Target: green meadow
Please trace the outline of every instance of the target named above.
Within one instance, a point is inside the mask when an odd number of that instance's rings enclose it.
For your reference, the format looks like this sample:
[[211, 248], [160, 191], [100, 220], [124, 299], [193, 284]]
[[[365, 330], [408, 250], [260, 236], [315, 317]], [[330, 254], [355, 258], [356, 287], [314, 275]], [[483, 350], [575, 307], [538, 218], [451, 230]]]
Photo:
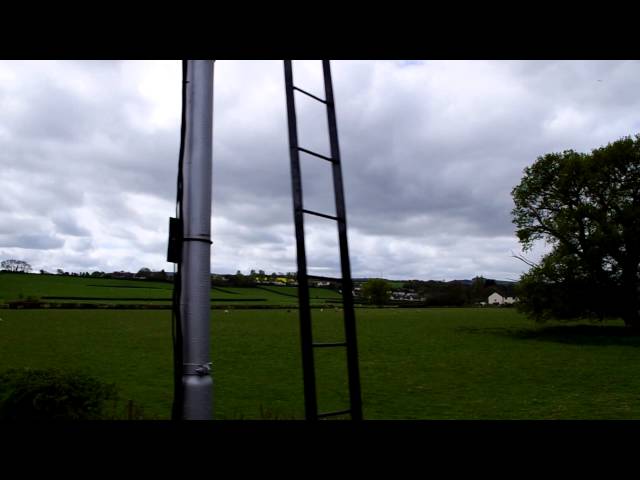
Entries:
[[[0, 304], [15, 300], [26, 299], [30, 297], [36, 298], [43, 302], [68, 303], [143, 304], [171, 304], [173, 284], [168, 282], [131, 280], [119, 280], [100, 278], [53, 275], [28, 275], [0, 273]], [[292, 307], [297, 307], [297, 287], [265, 286], [252, 288], [214, 287], [211, 291], [211, 300], [213, 305], [224, 306], [258, 305]], [[311, 303], [318, 305], [340, 302], [341, 297], [337, 292], [323, 288], [310, 288]]]
[[[510, 308], [462, 309], [441, 309], [357, 308], [356, 313], [365, 419], [640, 419], [640, 337], [627, 335], [621, 323], [599, 324], [557, 324], [535, 325]], [[0, 368], [76, 368], [119, 387], [122, 397], [142, 407], [146, 419], [169, 419], [172, 396], [171, 311], [118, 311], [43, 309], [0, 309]], [[216, 419], [302, 419], [304, 414], [297, 310], [284, 308], [269, 310], [211, 310], [211, 345], [214, 385], [214, 414]], [[348, 406], [344, 349], [319, 349], [316, 354], [320, 411], [338, 410]], [[314, 339], [321, 342], [343, 340], [341, 311], [313, 308]], [[65, 279], [56, 286], [56, 295], [78, 296], [94, 288], [87, 285], [73, 287], [64, 282], [96, 279]], [[125, 288], [113, 287], [115, 298]]]

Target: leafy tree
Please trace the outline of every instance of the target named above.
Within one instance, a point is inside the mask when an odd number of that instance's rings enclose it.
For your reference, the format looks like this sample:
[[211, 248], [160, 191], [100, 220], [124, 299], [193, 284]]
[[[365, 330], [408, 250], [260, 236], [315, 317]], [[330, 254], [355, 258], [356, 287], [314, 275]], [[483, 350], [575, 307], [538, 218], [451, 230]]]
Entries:
[[115, 385], [102, 382], [79, 371], [64, 371], [56, 369], [35, 370], [29, 369], [11, 369], [0, 373], [0, 420], [83, 420], [112, 419], [116, 416], [114, 409], [119, 396]]
[[627, 326], [640, 328], [639, 303], [640, 229], [640, 134], [634, 138], [626, 137], [586, 154], [571, 150], [544, 155], [524, 171], [524, 178], [512, 191], [515, 207], [512, 212], [517, 235], [525, 251], [530, 249], [537, 240], [545, 240], [552, 248], [551, 252], [543, 257], [539, 264], [531, 264], [531, 270], [523, 276], [518, 289], [521, 309], [538, 320], [549, 318], [598, 318], [615, 317], [622, 318]]
[[486, 301], [487, 297], [486, 279], [481, 276], [473, 277], [469, 293], [470, 301], [475, 302]]
[[156, 280], [165, 281], [168, 279], [166, 272], [165, 273], [164, 269], [161, 269], [161, 271], [153, 273], [152, 278]]
[[362, 285], [361, 295], [371, 303], [375, 305], [382, 306], [388, 302], [392, 289], [391, 285], [383, 279], [370, 279]]
[[5, 270], [10, 272], [21, 273], [27, 273], [31, 271], [32, 267], [27, 262], [20, 260], [11, 259], [0, 262], [0, 269]]
[[431, 281], [426, 283], [425, 287], [421, 290], [425, 300], [426, 305], [431, 306], [461, 306], [469, 303], [469, 288], [460, 283], [455, 281], [447, 282], [439, 282]]
[[255, 286], [255, 279], [249, 275], [246, 276], [242, 274], [240, 270], [238, 270], [235, 275], [230, 275], [228, 281], [228, 286], [243, 287], [250, 287]]

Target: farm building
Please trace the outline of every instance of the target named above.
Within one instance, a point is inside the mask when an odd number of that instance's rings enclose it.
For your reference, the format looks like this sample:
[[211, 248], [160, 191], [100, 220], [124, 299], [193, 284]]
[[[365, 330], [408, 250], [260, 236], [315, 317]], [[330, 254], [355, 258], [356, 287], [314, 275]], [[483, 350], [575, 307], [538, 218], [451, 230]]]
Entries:
[[498, 305], [511, 304], [516, 303], [517, 299], [513, 297], [504, 297], [498, 293], [494, 291], [488, 298], [487, 304], [492, 305]]
[[391, 294], [391, 298], [394, 300], [401, 300], [418, 301], [419, 299], [418, 295], [414, 292], [406, 291], [393, 291]]

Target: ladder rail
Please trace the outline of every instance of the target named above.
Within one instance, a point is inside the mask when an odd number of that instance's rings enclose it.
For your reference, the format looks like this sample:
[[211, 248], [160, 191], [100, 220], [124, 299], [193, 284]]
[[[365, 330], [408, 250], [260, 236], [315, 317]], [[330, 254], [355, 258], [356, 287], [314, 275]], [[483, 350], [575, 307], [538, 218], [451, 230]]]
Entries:
[[294, 217], [297, 254], [297, 273], [301, 344], [305, 406], [305, 416], [307, 420], [317, 420], [318, 412], [314, 361], [310, 303], [304, 232], [304, 222], [301, 172], [300, 167], [294, 92], [293, 83], [292, 62], [285, 59], [284, 64], [288, 126]]
[[362, 405], [360, 379], [358, 360], [357, 339], [353, 295], [353, 288], [349, 257], [346, 220], [346, 212], [339, 145], [337, 131], [337, 124], [332, 80], [329, 60], [322, 60], [329, 132], [331, 157], [334, 161], [332, 165], [336, 211], [338, 219], [338, 230], [341, 262], [343, 307], [344, 315], [345, 340], [347, 344], [347, 363], [352, 420], [362, 420]]
[[[346, 213], [337, 128], [335, 105], [329, 60], [322, 60], [325, 94], [325, 101], [293, 85], [292, 60], [284, 60], [284, 66], [287, 107], [294, 215], [297, 255], [300, 328], [301, 340], [306, 420], [312, 420], [349, 413], [352, 420], [362, 420], [362, 405], [353, 295], [353, 286], [349, 258], [346, 222]], [[309, 290], [304, 233], [304, 213], [337, 221], [340, 255], [344, 330], [345, 342], [313, 343]], [[350, 408], [338, 412], [318, 413], [314, 356], [314, 347], [339, 347], [346, 346], [346, 352]], [[336, 214], [333, 216], [309, 210], [303, 208], [302, 184], [299, 153], [300, 151], [331, 162]], [[298, 147], [297, 122], [295, 108], [295, 91], [299, 91], [326, 105], [331, 155], [329, 157]]]

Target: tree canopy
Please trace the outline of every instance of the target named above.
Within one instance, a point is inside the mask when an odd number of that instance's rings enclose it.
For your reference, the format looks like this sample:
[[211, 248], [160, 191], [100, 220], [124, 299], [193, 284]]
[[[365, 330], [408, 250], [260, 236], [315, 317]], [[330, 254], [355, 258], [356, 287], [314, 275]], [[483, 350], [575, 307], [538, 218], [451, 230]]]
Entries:
[[361, 294], [365, 298], [371, 303], [375, 305], [382, 306], [388, 302], [392, 289], [391, 285], [385, 279], [371, 279], [363, 284]]
[[11, 272], [27, 273], [31, 271], [32, 267], [27, 262], [20, 260], [13, 259], [3, 260], [5, 261], [0, 262], [0, 270], [3, 270]]
[[638, 299], [640, 252], [640, 134], [634, 138], [626, 137], [586, 154], [568, 150], [561, 153], [550, 153], [538, 158], [534, 164], [526, 168], [521, 182], [512, 191], [515, 207], [512, 212], [517, 235], [526, 252], [536, 241], [545, 240], [553, 249], [521, 279], [518, 295], [521, 308], [536, 319], [557, 318], [623, 318], [627, 326], [640, 327]]

